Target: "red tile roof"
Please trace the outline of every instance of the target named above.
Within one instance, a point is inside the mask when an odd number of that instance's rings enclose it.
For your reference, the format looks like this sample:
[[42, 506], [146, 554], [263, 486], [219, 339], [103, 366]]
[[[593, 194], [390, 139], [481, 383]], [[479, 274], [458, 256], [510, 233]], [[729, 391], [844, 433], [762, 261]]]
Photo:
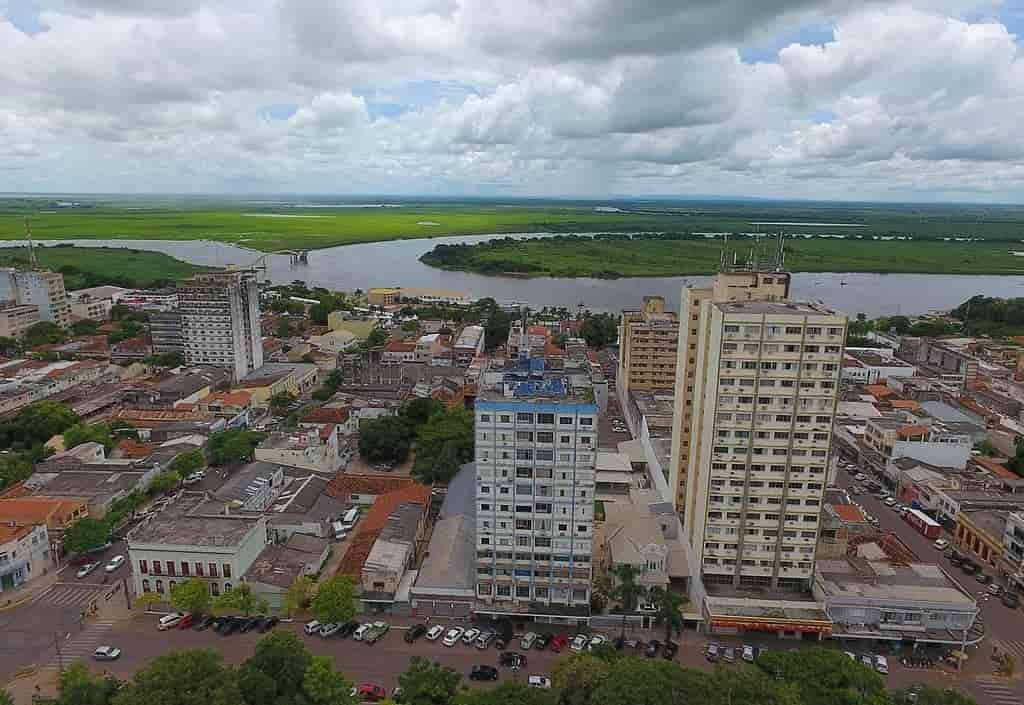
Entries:
[[920, 408], [919, 402], [912, 400], [895, 399], [890, 401], [889, 403], [892, 408], [903, 409], [916, 409]]
[[374, 543], [387, 523], [389, 516], [402, 504], [410, 503], [423, 505], [425, 511], [430, 502], [431, 487], [411, 482], [407, 486], [379, 496], [360, 522], [358, 532], [351, 542], [339, 566], [337, 573], [346, 575], [359, 576]]
[[833, 509], [838, 518], [847, 522], [865, 522], [866, 518], [862, 510], [856, 506], [851, 504], [842, 504], [838, 505], [833, 505]]
[[244, 390], [235, 390], [231, 391], [225, 391], [213, 393], [199, 400], [201, 404], [207, 405], [212, 402], [217, 402], [234, 406], [245, 406], [249, 405], [252, 399], [252, 393]]
[[387, 343], [384, 348], [385, 352], [403, 353], [414, 352], [416, 347], [416, 342], [411, 342], [392, 340]]
[[350, 415], [350, 411], [348, 407], [321, 407], [312, 410], [304, 414], [300, 419], [301, 422], [312, 423], [326, 423], [343, 424], [347, 422]]
[[410, 477], [404, 476], [344, 473], [340, 473], [325, 487], [325, 492], [330, 496], [343, 501], [348, 501], [352, 494], [379, 496], [405, 487], [414, 483]]
[[885, 385], [867, 385], [865, 388], [868, 393], [878, 398], [882, 398], [896, 395], [894, 391]]
[[1021, 479], [1018, 475], [1004, 465], [984, 456], [977, 456], [973, 458], [974, 462], [983, 467], [993, 474], [1006, 479]]
[[130, 459], [141, 459], [149, 457], [158, 446], [156, 443], [141, 443], [133, 439], [127, 438], [122, 440], [117, 444], [116, 449], [121, 458]]
[[929, 428], [927, 426], [919, 425], [912, 425], [906, 426], [897, 429], [897, 438], [908, 438], [914, 436], [920, 436], [925, 435], [929, 432]]

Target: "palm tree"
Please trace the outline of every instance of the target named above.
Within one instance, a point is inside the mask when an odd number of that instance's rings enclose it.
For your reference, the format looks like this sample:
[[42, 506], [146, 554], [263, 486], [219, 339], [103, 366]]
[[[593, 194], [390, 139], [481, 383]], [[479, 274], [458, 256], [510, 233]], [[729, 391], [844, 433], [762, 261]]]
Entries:
[[616, 565], [613, 571], [618, 584], [613, 591], [613, 595], [620, 603], [622, 611], [622, 621], [621, 638], [624, 639], [625, 635], [626, 620], [628, 613], [634, 610], [644, 589], [636, 582], [639, 572], [633, 565], [627, 564]]
[[681, 632], [684, 622], [680, 608], [689, 601], [686, 596], [676, 592], [660, 587], [653, 587], [650, 592], [651, 599], [658, 609], [657, 619], [664, 622], [666, 630], [666, 642], [671, 641], [672, 631]]

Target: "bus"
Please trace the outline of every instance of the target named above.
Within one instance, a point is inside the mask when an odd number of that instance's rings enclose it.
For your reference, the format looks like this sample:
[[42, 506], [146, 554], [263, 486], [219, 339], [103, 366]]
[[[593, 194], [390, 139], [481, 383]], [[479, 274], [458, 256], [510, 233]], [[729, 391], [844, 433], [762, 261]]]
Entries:
[[941, 530], [940, 524], [920, 510], [919, 509], [909, 508], [904, 516], [905, 521], [914, 527], [920, 533], [926, 537], [933, 540], [939, 537]]

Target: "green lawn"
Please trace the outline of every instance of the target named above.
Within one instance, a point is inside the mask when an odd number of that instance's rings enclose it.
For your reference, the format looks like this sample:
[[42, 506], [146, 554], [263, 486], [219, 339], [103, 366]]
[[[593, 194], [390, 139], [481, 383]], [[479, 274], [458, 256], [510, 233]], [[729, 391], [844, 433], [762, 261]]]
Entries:
[[[497, 241], [474, 246], [439, 246], [421, 259], [432, 266], [490, 274], [521, 273], [537, 276], [582, 277], [670, 276], [712, 274], [718, 270], [722, 246], [721, 240], [693, 240], [556, 238], [541, 240]], [[889, 241], [810, 239], [791, 239], [786, 241], [786, 269], [799, 272], [866, 272], [1024, 275], [1024, 258], [1013, 256], [1011, 250], [1024, 250], [1024, 246], [1000, 242]], [[750, 253], [752, 242], [734, 241], [732, 247], [742, 259]]]
[[[161, 253], [120, 248], [51, 246], [36, 248], [37, 259], [42, 268], [64, 272], [66, 290], [71, 290], [106, 283], [132, 287], [147, 287], [184, 278], [196, 272], [206, 271], [210, 268], [190, 264]], [[0, 248], [0, 266], [28, 267], [27, 248]]]

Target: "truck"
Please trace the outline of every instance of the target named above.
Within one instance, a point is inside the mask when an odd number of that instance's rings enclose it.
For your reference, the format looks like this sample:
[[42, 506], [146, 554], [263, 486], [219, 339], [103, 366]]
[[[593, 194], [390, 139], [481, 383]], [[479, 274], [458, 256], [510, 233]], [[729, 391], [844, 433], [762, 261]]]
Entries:
[[938, 538], [941, 532], [941, 525], [919, 509], [910, 508], [906, 512], [903, 517], [905, 521], [915, 528], [917, 531], [926, 537], [933, 540]]

